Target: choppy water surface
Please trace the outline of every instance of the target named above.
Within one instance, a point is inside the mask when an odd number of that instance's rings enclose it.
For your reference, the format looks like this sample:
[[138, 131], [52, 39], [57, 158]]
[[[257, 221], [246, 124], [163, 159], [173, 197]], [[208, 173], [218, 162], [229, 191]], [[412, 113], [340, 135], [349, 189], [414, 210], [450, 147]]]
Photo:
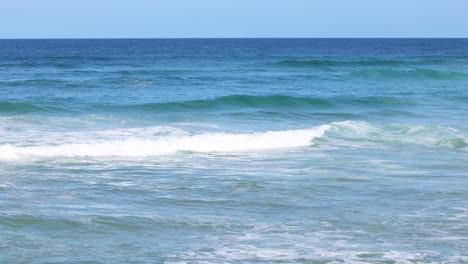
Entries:
[[332, 40], [270, 39], [168, 40], [0, 40], [0, 259], [5, 263], [377, 263], [468, 263], [468, 40], [394, 40], [338, 39]]

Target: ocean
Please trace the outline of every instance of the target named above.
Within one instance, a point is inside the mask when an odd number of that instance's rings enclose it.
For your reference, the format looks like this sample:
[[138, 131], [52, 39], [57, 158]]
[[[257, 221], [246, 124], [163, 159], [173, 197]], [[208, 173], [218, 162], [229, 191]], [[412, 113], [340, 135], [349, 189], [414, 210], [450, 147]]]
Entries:
[[0, 40], [0, 263], [468, 263], [468, 39], [68, 39], [64, 40]]

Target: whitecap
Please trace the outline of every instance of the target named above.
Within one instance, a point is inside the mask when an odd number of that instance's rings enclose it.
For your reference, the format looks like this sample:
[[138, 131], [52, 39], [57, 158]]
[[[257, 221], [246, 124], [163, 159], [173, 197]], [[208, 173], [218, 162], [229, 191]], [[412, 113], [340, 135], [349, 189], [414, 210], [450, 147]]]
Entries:
[[[323, 136], [330, 127], [328, 124], [308, 129], [276, 131], [249, 133], [228, 133], [220, 132], [191, 135], [172, 132], [180, 130], [162, 130], [170, 133], [151, 137], [143, 137], [149, 133], [140, 133], [140, 136], [135, 136], [136, 131], [127, 130], [122, 133], [122, 131], [115, 131], [106, 133], [109, 139], [104, 140], [100, 138], [94, 141], [85, 136], [85, 142], [80, 142], [50, 145], [28, 146], [17, 146], [10, 144], [0, 145], [0, 159], [7, 160], [17, 160], [22, 158], [35, 157], [45, 158], [56, 157], [103, 157], [107, 156], [128, 157], [144, 157], [173, 154], [179, 152], [214, 153], [218, 152], [225, 153], [251, 151], [259, 151], [286, 148], [304, 147], [313, 144], [312, 140]], [[150, 129], [145, 132], [153, 133], [162, 131], [161, 129]], [[115, 135], [120, 139], [112, 139]], [[122, 136], [129, 136], [123, 140]]]

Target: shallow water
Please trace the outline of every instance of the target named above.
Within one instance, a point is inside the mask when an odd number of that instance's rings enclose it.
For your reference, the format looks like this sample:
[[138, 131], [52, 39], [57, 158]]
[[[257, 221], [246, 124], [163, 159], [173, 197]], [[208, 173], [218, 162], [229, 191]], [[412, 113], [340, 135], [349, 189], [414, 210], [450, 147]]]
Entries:
[[468, 120], [468, 40], [414, 39], [167, 39], [163, 40], [0, 40], [0, 259], [8, 263], [380, 263], [468, 263]]

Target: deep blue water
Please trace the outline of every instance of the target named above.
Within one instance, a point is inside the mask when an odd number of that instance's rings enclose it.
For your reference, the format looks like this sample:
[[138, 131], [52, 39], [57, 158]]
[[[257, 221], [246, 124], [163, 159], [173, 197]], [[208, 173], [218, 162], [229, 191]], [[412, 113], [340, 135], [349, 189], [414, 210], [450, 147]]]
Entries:
[[137, 39], [102, 40], [0, 40], [0, 263], [396, 263], [468, 263], [468, 39]]

